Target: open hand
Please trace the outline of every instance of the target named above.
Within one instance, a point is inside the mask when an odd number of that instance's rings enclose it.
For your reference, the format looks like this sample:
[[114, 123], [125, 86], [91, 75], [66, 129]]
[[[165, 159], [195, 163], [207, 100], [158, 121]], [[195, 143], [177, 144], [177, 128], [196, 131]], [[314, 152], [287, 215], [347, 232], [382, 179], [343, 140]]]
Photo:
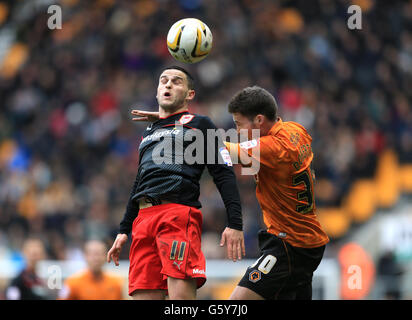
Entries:
[[121, 250], [123, 246], [126, 242], [128, 238], [129, 237], [125, 234], [118, 234], [113, 244], [112, 248], [108, 251], [107, 256], [107, 262], [110, 263], [112, 258], [116, 266], [119, 266], [119, 257]]
[[159, 118], [159, 112], [154, 112], [141, 110], [133, 109], [131, 112], [132, 115], [136, 116], [138, 116], [131, 119], [134, 121], [141, 121], [154, 122], [158, 120]]
[[242, 256], [245, 256], [245, 248], [243, 231], [238, 231], [240, 230], [233, 229], [226, 227], [222, 234], [220, 245], [221, 246], [227, 245], [227, 253], [228, 259], [232, 260], [235, 262], [242, 259]]

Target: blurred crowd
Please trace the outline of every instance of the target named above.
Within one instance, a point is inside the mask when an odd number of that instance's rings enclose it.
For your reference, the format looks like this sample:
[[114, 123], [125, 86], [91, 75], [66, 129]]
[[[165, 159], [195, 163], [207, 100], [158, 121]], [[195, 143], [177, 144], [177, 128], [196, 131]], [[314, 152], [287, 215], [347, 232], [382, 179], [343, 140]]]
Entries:
[[[18, 41], [24, 45], [28, 57], [14, 75], [0, 77], [0, 256], [20, 261], [19, 251], [25, 237], [29, 234], [41, 237], [47, 245], [48, 259], [81, 259], [81, 246], [88, 239], [99, 238], [111, 245], [123, 215], [137, 170], [138, 146], [145, 124], [131, 122], [130, 110], [134, 107], [150, 110], [158, 109], [155, 96], [159, 73], [162, 67], [177, 64], [167, 50], [165, 36], [173, 22], [186, 17], [198, 17], [210, 27], [214, 38], [212, 53], [201, 63], [185, 66], [194, 76], [197, 95], [189, 110], [210, 116], [217, 126], [227, 129], [235, 127], [226, 107], [230, 98], [240, 88], [256, 84], [268, 89], [277, 99], [283, 120], [297, 121], [306, 127], [313, 137], [314, 167], [319, 183], [316, 187], [317, 206], [339, 205], [354, 178], [373, 176], [378, 154], [386, 148], [395, 148], [402, 162], [412, 162], [412, 1], [327, 1], [182, 0], [94, 1], [62, 0], [63, 27], [60, 31], [47, 28], [47, 7], [40, 7], [20, 17], [25, 1], [2, 2], [9, 8], [2, 26], [14, 22]], [[220, 234], [224, 229], [226, 216], [222, 200], [209, 175], [205, 173], [202, 179], [200, 199], [203, 205], [204, 223], [203, 246], [207, 258], [222, 258], [226, 252], [218, 247]], [[263, 226], [254, 192], [255, 186], [251, 176], [238, 176], [244, 214], [247, 258], [257, 257], [256, 231]], [[354, 3], [362, 7], [362, 30], [349, 30], [347, 8]], [[128, 259], [127, 246], [120, 257]]]

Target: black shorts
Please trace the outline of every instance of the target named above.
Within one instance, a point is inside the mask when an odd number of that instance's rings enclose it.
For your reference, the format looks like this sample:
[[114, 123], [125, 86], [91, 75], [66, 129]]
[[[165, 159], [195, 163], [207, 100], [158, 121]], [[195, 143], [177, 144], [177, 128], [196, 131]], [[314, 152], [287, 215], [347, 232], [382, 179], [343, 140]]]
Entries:
[[285, 241], [270, 233], [264, 230], [258, 232], [259, 245], [262, 255], [253, 265], [249, 267], [238, 285], [252, 290], [266, 299], [293, 300], [312, 300], [312, 281], [313, 273], [317, 268], [320, 263], [324, 253], [325, 246], [314, 248], [301, 248], [293, 247]]

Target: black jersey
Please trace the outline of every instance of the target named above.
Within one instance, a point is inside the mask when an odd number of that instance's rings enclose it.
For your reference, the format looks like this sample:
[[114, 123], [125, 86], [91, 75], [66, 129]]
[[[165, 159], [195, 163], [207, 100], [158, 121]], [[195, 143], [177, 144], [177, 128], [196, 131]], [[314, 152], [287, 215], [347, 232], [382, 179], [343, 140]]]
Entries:
[[17, 277], [12, 280], [10, 284], [6, 290], [6, 299], [11, 300], [38, 300], [53, 299], [50, 295], [50, 290], [48, 290], [44, 282], [34, 273], [27, 270], [23, 270], [22, 272], [17, 275]]
[[194, 207], [201, 208], [201, 203], [199, 202], [200, 188], [199, 182], [205, 166], [211, 175], [222, 197], [228, 215], [228, 227], [242, 231], [241, 204], [235, 174], [230, 159], [226, 158], [226, 149], [221, 138], [217, 136], [213, 139], [213, 133], [217, 128], [208, 117], [184, 111], [159, 120], [149, 125], [143, 135], [139, 148], [139, 165], [137, 174], [128, 203], [125, 215], [120, 225], [120, 233], [130, 233], [133, 221], [137, 216], [139, 208], [138, 201], [143, 198], [155, 204], [159, 204], [163, 200]]

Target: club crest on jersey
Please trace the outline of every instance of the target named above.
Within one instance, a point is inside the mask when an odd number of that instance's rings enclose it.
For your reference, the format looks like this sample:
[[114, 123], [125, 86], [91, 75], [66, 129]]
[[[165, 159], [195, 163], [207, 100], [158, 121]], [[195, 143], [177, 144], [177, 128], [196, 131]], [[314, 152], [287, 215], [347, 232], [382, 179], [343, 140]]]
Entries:
[[255, 283], [261, 279], [261, 272], [257, 270], [254, 270], [249, 273], [249, 281], [253, 282], [254, 283]]
[[194, 117], [194, 115], [184, 115], [179, 119], [179, 123], [183, 125], [189, 123]]
[[257, 140], [255, 139], [247, 141], [246, 141], [239, 144], [240, 148], [245, 149], [249, 149], [257, 146], [258, 144]]

